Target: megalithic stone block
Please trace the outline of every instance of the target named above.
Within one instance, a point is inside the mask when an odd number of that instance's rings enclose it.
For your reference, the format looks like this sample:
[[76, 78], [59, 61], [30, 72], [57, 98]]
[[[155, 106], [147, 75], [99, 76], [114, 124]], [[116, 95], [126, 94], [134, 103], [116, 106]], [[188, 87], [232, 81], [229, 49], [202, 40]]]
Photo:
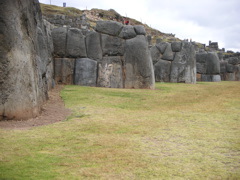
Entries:
[[65, 57], [66, 53], [66, 44], [67, 32], [67, 28], [65, 27], [58, 27], [60, 28], [56, 28], [52, 30], [52, 35], [54, 50], [54, 55], [57, 57]]
[[124, 59], [125, 59], [125, 88], [142, 88], [153, 89], [155, 86], [155, 81], [153, 67], [152, 61], [149, 49], [148, 48], [148, 43], [146, 40], [145, 36], [141, 35], [139, 35], [135, 37], [136, 38], [126, 40]]
[[75, 58], [80, 57], [87, 57], [85, 42], [85, 37], [82, 33], [80, 29], [74, 28], [69, 28], [67, 34], [66, 54], [66, 57], [71, 57]]
[[87, 54], [88, 58], [93, 59], [99, 61], [102, 59], [103, 53], [102, 55], [101, 40], [100, 33], [96, 32], [90, 32], [92, 33], [88, 33], [86, 37], [86, 42]]
[[176, 52], [176, 54], [172, 63], [171, 70], [170, 81], [173, 82], [195, 83], [196, 83], [196, 58], [194, 46], [190, 43], [186, 42], [182, 42], [182, 49], [180, 52]]
[[111, 56], [107, 57], [104, 57], [102, 61], [99, 63], [98, 70], [98, 79], [97, 84], [99, 87], [118, 88], [123, 88], [123, 57], [117, 56]]
[[76, 58], [75, 69], [74, 80], [74, 84], [78, 85], [87, 86], [96, 86], [97, 82], [97, 61], [91, 60], [93, 59], [85, 58], [78, 58], [77, 60]]

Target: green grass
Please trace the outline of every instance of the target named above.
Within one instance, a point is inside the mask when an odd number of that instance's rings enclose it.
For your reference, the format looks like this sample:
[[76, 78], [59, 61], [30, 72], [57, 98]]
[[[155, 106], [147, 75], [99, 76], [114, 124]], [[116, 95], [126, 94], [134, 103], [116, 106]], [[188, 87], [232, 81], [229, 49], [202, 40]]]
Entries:
[[65, 86], [61, 94], [66, 106], [72, 110], [72, 115], [65, 121], [45, 126], [33, 128], [29, 130], [0, 130], [0, 179], [240, 179], [240, 82], [227, 82], [213, 83], [203, 82], [195, 85], [183, 84], [157, 83], [156, 90], [122, 89], [112, 89], [71, 86]]
[[77, 16], [75, 17], [82, 15], [83, 12], [81, 10], [71, 7], [62, 7], [53, 5], [43, 4], [41, 3], [40, 5], [42, 13], [46, 16], [51, 15], [62, 15], [73, 16]]

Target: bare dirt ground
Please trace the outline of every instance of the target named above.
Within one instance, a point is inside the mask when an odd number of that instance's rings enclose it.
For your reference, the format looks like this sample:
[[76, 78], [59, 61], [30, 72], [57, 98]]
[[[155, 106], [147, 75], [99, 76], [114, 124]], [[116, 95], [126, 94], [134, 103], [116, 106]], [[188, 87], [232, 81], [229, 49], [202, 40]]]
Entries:
[[63, 85], [57, 85], [55, 88], [49, 91], [49, 100], [43, 105], [41, 115], [35, 118], [34, 118], [27, 120], [18, 121], [14, 120], [10, 120], [0, 121], [0, 128], [7, 129], [29, 129], [33, 127], [40, 126], [41, 126], [54, 123], [65, 120], [71, 113], [70, 109], [65, 108], [64, 103], [61, 98], [60, 96], [60, 92], [63, 87]]

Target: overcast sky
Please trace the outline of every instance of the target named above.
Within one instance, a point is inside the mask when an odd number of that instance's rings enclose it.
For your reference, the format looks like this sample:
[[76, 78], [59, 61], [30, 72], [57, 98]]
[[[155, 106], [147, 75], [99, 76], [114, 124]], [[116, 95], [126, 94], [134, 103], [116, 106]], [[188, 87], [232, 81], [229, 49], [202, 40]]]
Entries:
[[220, 48], [226, 48], [226, 50], [240, 51], [240, 0], [123, 0], [119, 1], [109, 0], [38, 0], [42, 3], [56, 5], [61, 6], [65, 1], [68, 7], [74, 7], [82, 10], [95, 8], [107, 10], [113, 9], [122, 15], [138, 20], [148, 25], [165, 33], [171, 33], [176, 34], [176, 37], [183, 39], [191, 39], [198, 42], [204, 43], [208, 45], [209, 39], [213, 42], [218, 42]]

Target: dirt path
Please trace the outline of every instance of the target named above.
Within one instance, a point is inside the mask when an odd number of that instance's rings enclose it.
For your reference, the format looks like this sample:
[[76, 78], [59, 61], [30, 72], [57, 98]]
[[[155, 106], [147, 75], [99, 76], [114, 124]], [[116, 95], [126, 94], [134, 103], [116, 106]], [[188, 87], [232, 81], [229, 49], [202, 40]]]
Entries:
[[43, 106], [41, 115], [38, 117], [27, 120], [21, 121], [12, 120], [6, 121], [0, 121], [0, 128], [7, 129], [29, 129], [36, 126], [41, 126], [45, 125], [50, 124], [64, 120], [71, 114], [70, 110], [65, 108], [64, 106], [64, 102], [62, 100], [60, 96], [60, 90], [64, 87], [60, 85], [58, 85], [53, 89], [49, 91], [49, 100]]

